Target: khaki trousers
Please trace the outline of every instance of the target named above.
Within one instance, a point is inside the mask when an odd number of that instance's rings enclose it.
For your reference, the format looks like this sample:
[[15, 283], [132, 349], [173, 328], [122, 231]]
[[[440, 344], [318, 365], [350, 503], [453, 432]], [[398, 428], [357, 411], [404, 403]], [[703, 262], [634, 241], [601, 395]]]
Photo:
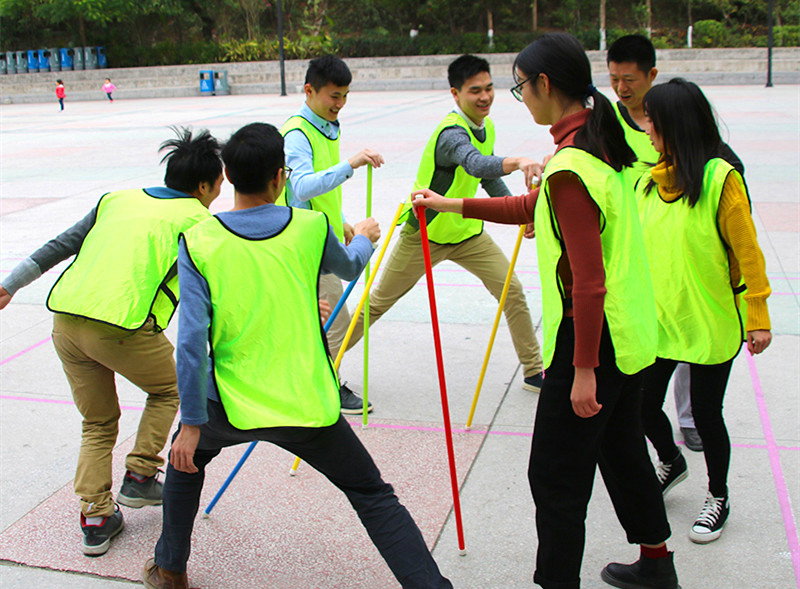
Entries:
[[[417, 283], [425, 272], [420, 233], [405, 225], [382, 273], [379, 284], [371, 291], [369, 300], [370, 324], [374, 323]], [[453, 261], [480, 279], [492, 295], [499, 301], [509, 266], [509, 261], [491, 237], [485, 231], [459, 244], [449, 245], [430, 243], [431, 261], [435, 265], [445, 260]], [[508, 292], [504, 312], [517, 356], [524, 369], [524, 377], [532, 376], [542, 371], [542, 360], [522, 285], [514, 273]], [[353, 346], [363, 335], [363, 310], [359, 317], [348, 348]]]
[[83, 418], [81, 446], [74, 483], [75, 492], [81, 499], [81, 510], [86, 517], [111, 515], [114, 511], [112, 492], [112, 452], [117, 440], [120, 409], [115, 384], [115, 372], [121, 375], [147, 393], [147, 401], [140, 420], [134, 447], [126, 459], [126, 468], [144, 476], [153, 476], [164, 461], [158, 454], [163, 449], [179, 405], [173, 346], [162, 332], [154, 332], [152, 319], [138, 330], [132, 332], [91, 320], [58, 313], [54, 316], [53, 341], [72, 391], [75, 403]]
[[[331, 357], [335, 361], [351, 321], [351, 316], [345, 303], [327, 333], [327, 339]], [[319, 293], [320, 297], [328, 302], [333, 309], [341, 298], [343, 291], [342, 281], [335, 274], [321, 274], [319, 281]]]

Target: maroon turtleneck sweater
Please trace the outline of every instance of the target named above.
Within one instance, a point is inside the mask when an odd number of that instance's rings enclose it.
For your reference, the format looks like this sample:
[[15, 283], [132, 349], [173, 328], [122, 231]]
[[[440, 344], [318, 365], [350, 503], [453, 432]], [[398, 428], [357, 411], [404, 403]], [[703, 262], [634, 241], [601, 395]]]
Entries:
[[[592, 368], [598, 366], [599, 343], [604, 319], [605, 278], [600, 237], [599, 210], [577, 176], [569, 172], [559, 172], [549, 178], [549, 190], [553, 209], [567, 250], [558, 263], [558, 273], [563, 285], [566, 299], [565, 315], [574, 317], [575, 343], [573, 366]], [[533, 220], [534, 209], [539, 192], [538, 188], [525, 195], [483, 199], [464, 199], [462, 216], [507, 224], [527, 224]], [[557, 122], [550, 130], [558, 150], [573, 145], [577, 131], [586, 123], [590, 110], [584, 109]]]

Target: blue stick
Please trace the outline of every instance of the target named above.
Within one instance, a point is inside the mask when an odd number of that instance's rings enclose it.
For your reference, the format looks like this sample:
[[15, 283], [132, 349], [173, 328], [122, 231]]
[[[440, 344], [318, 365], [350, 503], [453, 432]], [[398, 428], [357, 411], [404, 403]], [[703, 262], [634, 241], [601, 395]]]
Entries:
[[[242, 467], [249, 457], [258, 442], [253, 440], [248, 446], [241, 457], [204, 511], [205, 516], [209, 516], [216, 504], [225, 492]], [[326, 334], [330, 327], [335, 320], [355, 286], [360, 277], [358, 277], [349, 283], [330, 315], [323, 328]]]

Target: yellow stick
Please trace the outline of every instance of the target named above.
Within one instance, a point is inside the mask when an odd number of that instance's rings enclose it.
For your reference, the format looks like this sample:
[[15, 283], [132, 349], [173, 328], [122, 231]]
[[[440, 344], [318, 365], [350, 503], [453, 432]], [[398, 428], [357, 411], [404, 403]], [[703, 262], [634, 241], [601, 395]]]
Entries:
[[465, 428], [470, 429], [488, 365], [499, 324], [504, 308], [518, 255], [525, 230], [525, 226], [521, 226], [518, 235], [499, 302], [490, 338], [488, 344], [479, 378], [477, 384], [469, 414], [466, 423]]
[[[354, 331], [360, 313], [368, 297], [372, 285], [378, 273], [379, 268], [392, 236], [395, 228], [403, 211], [404, 204], [402, 201], [398, 206], [397, 210], [391, 223], [378, 256], [373, 270], [366, 283], [360, 300], [352, 315], [352, 319], [342, 343], [334, 363], [334, 368], [337, 372], [340, 365], [344, 354]], [[301, 460], [296, 457], [289, 474], [294, 475], [296, 472]]]

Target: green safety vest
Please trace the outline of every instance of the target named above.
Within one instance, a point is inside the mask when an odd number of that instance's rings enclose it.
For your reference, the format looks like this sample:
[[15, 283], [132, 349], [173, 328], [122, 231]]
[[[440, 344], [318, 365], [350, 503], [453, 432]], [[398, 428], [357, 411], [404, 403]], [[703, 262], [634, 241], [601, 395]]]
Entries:
[[[423, 152], [413, 190], [429, 188], [436, 170], [435, 151], [439, 136], [445, 129], [457, 126], [464, 128], [469, 134], [472, 145], [483, 155], [493, 155], [496, 134], [494, 124], [488, 117], [484, 119], [486, 137], [483, 143], [477, 139], [468, 124], [460, 114], [451, 111], [440, 123], [430, 138]], [[430, 222], [427, 227], [429, 240], [438, 244], [457, 244], [481, 233], [483, 229], [483, 220], [465, 218], [460, 214], [448, 212], [439, 212]], [[462, 166], [457, 166], [452, 183], [443, 196], [450, 198], [472, 198], [476, 195], [481, 179], [468, 174]], [[405, 220], [408, 216], [411, 206], [409, 198], [400, 219]]]
[[625, 119], [621, 110], [620, 104], [617, 101], [614, 106], [619, 122], [623, 129], [626, 141], [636, 155], [637, 161], [634, 165], [634, 169], [643, 170], [647, 170], [659, 160], [660, 156], [659, 152], [655, 150], [647, 133], [641, 130], [634, 129]]
[[694, 207], [690, 207], [687, 199], [682, 197], [673, 202], [666, 202], [660, 198], [655, 185], [648, 194], [645, 178], [636, 186], [640, 216], [655, 289], [658, 314], [658, 357], [699, 364], [718, 364], [734, 358], [744, 338], [743, 322], [730, 281], [730, 267], [726, 247], [720, 236], [717, 215], [724, 183], [729, 174], [734, 174], [741, 180], [738, 172], [721, 158], [712, 158], [705, 166], [702, 193]]
[[193, 263], [208, 285], [212, 309], [210, 344], [216, 385], [230, 423], [241, 430], [280, 426], [322, 427], [331, 425], [338, 419], [340, 410], [339, 384], [329, 356], [318, 309], [318, 281], [329, 224], [322, 213], [292, 207], [290, 222], [280, 233], [265, 239], [244, 238], [230, 231], [215, 216], [198, 224], [185, 233], [186, 247]]
[[209, 217], [210, 213], [197, 198], [188, 195], [177, 198], [156, 198], [139, 189], [107, 193], [97, 205], [96, 219], [73, 262], [61, 275], [51, 290], [46, 304], [50, 311], [84, 317], [129, 330], [140, 329], [151, 315], [158, 331], [166, 328], [178, 304], [178, 281], [175, 269], [179, 234], [198, 222]]
[[554, 353], [556, 337], [563, 315], [564, 306], [563, 289], [557, 271], [559, 261], [567, 252], [552, 208], [549, 181], [549, 177], [558, 172], [568, 171], [578, 176], [600, 211], [601, 240], [606, 290], [604, 310], [615, 352], [617, 366], [623, 373], [634, 374], [651, 364], [655, 360], [657, 339], [656, 313], [653, 290], [642, 242], [643, 238], [632, 187], [623, 176], [605, 163], [580, 148], [569, 147], [560, 150], [546, 165], [542, 181], [542, 188], [536, 204], [534, 217], [539, 269], [542, 285], [543, 333], [543, 357], [545, 370], [550, 364]]
[[[336, 139], [331, 139], [326, 136], [309, 121], [298, 114], [289, 118], [279, 131], [285, 137], [290, 131], [297, 130], [303, 133], [311, 145], [313, 157], [313, 168], [315, 172], [324, 171], [339, 163], [340, 159], [339, 142], [341, 135], [341, 130]], [[341, 185], [328, 192], [308, 200], [311, 208], [325, 213], [334, 232], [340, 242], [344, 242], [344, 236], [342, 206], [342, 189]], [[287, 201], [286, 187], [276, 201], [276, 204], [287, 206]], [[291, 178], [286, 182], [291, 185]]]

